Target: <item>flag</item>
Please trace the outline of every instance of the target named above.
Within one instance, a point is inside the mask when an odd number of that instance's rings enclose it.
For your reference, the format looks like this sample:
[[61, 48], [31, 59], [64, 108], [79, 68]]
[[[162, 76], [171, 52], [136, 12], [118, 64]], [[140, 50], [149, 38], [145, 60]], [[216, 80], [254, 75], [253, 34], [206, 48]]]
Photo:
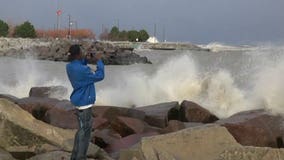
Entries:
[[60, 16], [62, 14], [62, 10], [57, 10], [56, 14], [58, 15], [56, 16]]

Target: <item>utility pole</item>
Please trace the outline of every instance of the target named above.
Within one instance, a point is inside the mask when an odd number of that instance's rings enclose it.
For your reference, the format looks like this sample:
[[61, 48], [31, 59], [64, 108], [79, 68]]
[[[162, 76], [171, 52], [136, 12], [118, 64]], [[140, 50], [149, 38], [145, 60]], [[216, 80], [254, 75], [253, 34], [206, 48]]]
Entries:
[[101, 33], [104, 33], [104, 28], [105, 28], [103, 23], [102, 25], [102, 29]]
[[155, 22], [154, 27], [154, 36], [156, 39], [156, 31], [157, 27]]
[[71, 39], [71, 28], [72, 24], [71, 19], [71, 15], [70, 14], [68, 15], [69, 19], [68, 17], [69, 21], [68, 19], [69, 25], [68, 24], [69, 27], [68, 34], [68, 38]]
[[165, 28], [165, 24], [163, 27], [163, 42], [166, 42], [165, 35], [166, 34], [165, 31], [166, 33]]
[[120, 26], [119, 19], [117, 19], [117, 25], [119, 31]]

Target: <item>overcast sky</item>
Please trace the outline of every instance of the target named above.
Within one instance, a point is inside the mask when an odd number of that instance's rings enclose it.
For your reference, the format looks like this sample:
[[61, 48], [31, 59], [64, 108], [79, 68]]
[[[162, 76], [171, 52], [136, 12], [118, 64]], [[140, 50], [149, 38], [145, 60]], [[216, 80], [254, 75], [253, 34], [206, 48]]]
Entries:
[[72, 15], [72, 19], [77, 21], [79, 28], [90, 28], [98, 34], [100, 34], [103, 25], [110, 28], [119, 22], [120, 29], [130, 30], [131, 29], [146, 29], [150, 34], [154, 34], [154, 24], [157, 24], [157, 37], [161, 40], [163, 36], [163, 28], [165, 28], [166, 38], [169, 41], [187, 41], [195, 43], [223, 42], [228, 43], [241, 44], [259, 42], [284, 41], [284, 0], [0, 0], [0, 19], [18, 24], [28, 19], [37, 28], [53, 29], [56, 23], [56, 13], [58, 1], [63, 12], [61, 19], [61, 28], [68, 27], [68, 14]]

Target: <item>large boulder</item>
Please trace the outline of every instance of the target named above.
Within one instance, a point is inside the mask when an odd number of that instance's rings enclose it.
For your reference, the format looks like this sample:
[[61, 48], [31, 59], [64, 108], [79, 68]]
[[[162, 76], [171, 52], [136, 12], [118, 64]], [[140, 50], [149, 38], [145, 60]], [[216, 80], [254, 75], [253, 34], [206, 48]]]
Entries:
[[284, 157], [284, 149], [259, 148], [257, 147], [246, 147], [239, 145], [226, 128], [216, 125], [204, 125], [204, 126], [185, 129], [174, 133], [143, 138], [139, 144], [134, 146], [131, 148], [120, 152], [120, 160], [135, 160], [133, 159], [142, 160], [171, 160], [173, 159], [184, 160], [249, 160], [247, 159], [256, 160], [282, 160]]
[[15, 102], [19, 100], [20, 99], [16, 97], [8, 94], [0, 94], [0, 98], [3, 98], [8, 100], [12, 102]]
[[64, 99], [62, 98], [66, 97], [67, 93], [68, 93], [68, 89], [66, 87], [60, 86], [50, 86], [48, 87], [33, 87], [31, 88], [29, 93], [29, 97], [46, 97], [51, 98]]
[[141, 121], [142, 120], [127, 117], [123, 117], [119, 116], [116, 120], [112, 121], [111, 125], [111, 129], [112, 128], [116, 131], [123, 137], [124, 137], [128, 136], [132, 134], [136, 134], [143, 133], [146, 127], [146, 126], [145, 122]]
[[71, 153], [66, 152], [62, 151], [52, 151], [54, 152], [50, 152], [37, 155], [30, 158], [27, 160], [69, 160], [71, 156]]
[[76, 107], [68, 100], [63, 100], [59, 101], [58, 103], [56, 103], [54, 107], [65, 110], [67, 110], [67, 111], [76, 109]]
[[95, 117], [93, 120], [93, 126], [92, 127], [94, 130], [108, 128], [110, 124], [110, 123], [106, 118], [100, 117]]
[[54, 98], [40, 97], [26, 97], [28, 98], [23, 98], [16, 101], [15, 103], [25, 110], [32, 114], [35, 118], [39, 120], [43, 120], [47, 111], [53, 108], [56, 108], [68, 111], [73, 110], [74, 110], [75, 107], [69, 102], [71, 101], [63, 100], [59, 100]]
[[75, 116], [76, 111], [74, 110], [70, 110], [68, 111], [56, 108], [52, 108], [47, 111], [46, 112], [42, 120], [47, 123], [54, 126], [65, 129], [77, 129], [78, 127], [78, 122], [76, 114]]
[[121, 135], [121, 137], [125, 137], [134, 134], [139, 134], [151, 132], [158, 132], [162, 129], [148, 125], [147, 123], [138, 119], [128, 117], [124, 117], [120, 116], [116, 118], [118, 119], [112, 121], [110, 125], [110, 127]]
[[66, 142], [71, 139], [71, 141], [74, 137], [75, 132], [70, 130], [65, 130], [55, 127], [49, 125], [43, 122], [37, 120], [31, 115], [27, 112], [21, 109], [20, 107], [9, 101], [4, 99], [0, 99], [0, 136], [1, 134], [0, 143], [0, 147], [10, 152], [18, 152], [35, 153], [43, 151], [47, 148], [45, 148], [46, 145], [53, 146], [56, 148], [60, 148], [69, 151], [72, 149], [72, 145], [66, 145]]
[[108, 145], [113, 143], [117, 140], [121, 139], [122, 138], [119, 133], [118, 133], [110, 128], [106, 128], [106, 129], [99, 130], [95, 130], [92, 135], [92, 139], [91, 142], [97, 145], [102, 148], [106, 148]]
[[[133, 134], [129, 136], [116, 140], [109, 144], [105, 149], [106, 151], [112, 155], [119, 155], [116, 153], [118, 153], [122, 150], [127, 149], [138, 143], [143, 137], [147, 137], [151, 136], [160, 135], [156, 132], [146, 132], [148, 133], [134, 134]], [[112, 157], [117, 159], [119, 158], [117, 157]]]
[[[41, 121], [37, 120], [30, 114], [15, 104], [5, 99], [0, 99], [0, 147], [16, 156], [24, 157], [26, 159], [36, 154], [44, 153], [56, 150], [61, 150], [71, 152], [73, 147], [75, 132], [75, 130], [67, 130], [51, 126]], [[105, 155], [103, 151], [95, 145], [91, 145], [90, 149], [92, 149], [90, 154], [88, 151], [88, 155], [96, 155], [98, 156]]]
[[232, 148], [228, 149], [222, 153], [220, 155], [216, 160], [283, 160], [284, 158], [284, 150], [282, 149], [275, 149], [263, 147], [243, 147], [239, 148]]
[[[137, 109], [146, 113], [145, 122], [146, 122], [150, 125], [157, 127], [164, 128], [168, 125], [168, 121], [171, 119], [178, 119], [178, 114], [179, 106], [178, 102], [169, 102], [167, 103], [163, 103], [147, 106], [142, 107], [138, 107]], [[169, 118], [170, 117], [172, 118]]]
[[220, 119], [218, 117], [211, 113], [206, 109], [195, 103], [190, 101], [183, 101], [180, 107], [180, 120], [186, 122], [193, 122], [208, 123], [212, 123]]
[[[70, 152], [58, 151], [52, 151], [54, 152], [50, 152], [41, 154], [34, 156], [27, 160], [69, 160], [71, 158], [71, 154]], [[112, 160], [112, 158], [111, 158], [107, 155], [105, 156], [95, 157], [91, 158], [87, 158], [87, 160], [94, 160], [98, 158], [98, 159], [107, 160]]]
[[20, 107], [33, 115], [36, 119], [41, 120], [42, 120], [47, 110], [48, 110], [54, 107], [59, 101], [58, 99], [50, 98], [45, 98], [33, 97], [29, 97], [27, 98], [23, 98], [16, 101], [16, 104], [20, 106]]
[[203, 123], [186, 122], [183, 122], [176, 120], [170, 120], [167, 127], [162, 129], [162, 130], [159, 132], [163, 134], [168, 133], [174, 132], [187, 128], [199, 126], [204, 125]]
[[283, 148], [284, 128], [283, 124], [284, 122], [284, 118], [279, 115], [272, 115], [268, 112], [264, 110], [254, 110], [250, 111], [246, 111], [238, 113], [226, 119], [220, 120], [215, 123], [225, 126], [228, 130], [240, 144], [248, 146], [270, 147], [279, 148]]
[[211, 126], [206, 126], [190, 128], [186, 129], [176, 132], [168, 134], [155, 136], [151, 137], [143, 138], [139, 144], [132, 148], [128, 150], [122, 151], [120, 155], [120, 160], [130, 160], [134, 158], [141, 160], [149, 160], [147, 159], [156, 160], [162, 159], [164, 160], [168, 159], [191, 160], [210, 160], [215, 159], [223, 152], [228, 148], [235, 147], [241, 147], [234, 139], [226, 129], [227, 128], [214, 125], [209, 125]]
[[145, 113], [142, 111], [135, 109], [123, 107], [105, 106], [95, 106], [93, 109], [93, 113], [94, 117], [102, 117], [106, 119], [110, 122], [114, 120], [119, 116], [131, 117], [134, 118], [142, 120], [146, 119], [145, 118]]

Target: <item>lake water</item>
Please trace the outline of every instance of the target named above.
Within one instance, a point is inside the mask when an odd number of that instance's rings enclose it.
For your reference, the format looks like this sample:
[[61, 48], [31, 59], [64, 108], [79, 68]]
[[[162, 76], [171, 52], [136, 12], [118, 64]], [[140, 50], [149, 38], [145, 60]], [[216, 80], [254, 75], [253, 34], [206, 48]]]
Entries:
[[[284, 113], [284, 100], [281, 95], [284, 95], [284, 57], [283, 55], [284, 47], [280, 46], [266, 45], [261, 45], [248, 50], [230, 50], [215, 52], [181, 51], [162, 51], [140, 50], [136, 52], [143, 56], [147, 56], [154, 64], [137, 64], [126, 66], [106, 66], [106, 76], [104, 81], [96, 84], [97, 90], [97, 104], [121, 106], [127, 107], [134, 106], [143, 106], [163, 102], [189, 100], [195, 101], [221, 117], [226, 117], [240, 111], [258, 108], [265, 108], [270, 110], [274, 113]], [[66, 63], [62, 62], [43, 61], [35, 60], [35, 58], [17, 59], [5, 57], [0, 57], [0, 93], [9, 94], [19, 97], [27, 97], [31, 87], [38, 86], [63, 85], [69, 89], [69, 94], [72, 90], [65, 71], [65, 67]], [[95, 69], [95, 65], [90, 67]], [[70, 96], [66, 95], [66, 100]]]

